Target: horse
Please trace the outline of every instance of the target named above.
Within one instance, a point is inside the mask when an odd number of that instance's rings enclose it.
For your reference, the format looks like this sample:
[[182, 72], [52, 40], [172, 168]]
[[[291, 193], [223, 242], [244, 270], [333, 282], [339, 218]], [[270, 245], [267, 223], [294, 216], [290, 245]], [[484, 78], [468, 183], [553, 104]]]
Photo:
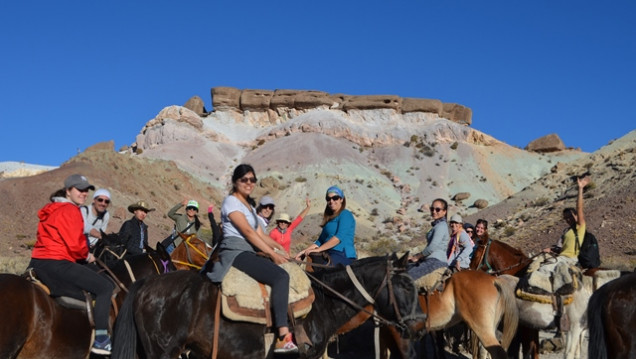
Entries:
[[[445, 283], [443, 291], [435, 291], [429, 294], [423, 293], [417, 297], [422, 310], [427, 316], [426, 327], [429, 332], [451, 327], [463, 321], [476, 335], [479, 340], [486, 348], [493, 359], [506, 359], [506, 349], [510, 343], [517, 329], [518, 316], [514, 293], [507, 277], [497, 278], [479, 271], [465, 270], [453, 274]], [[384, 342], [390, 351], [403, 358], [407, 358], [413, 356], [413, 350], [418, 351], [418, 342], [413, 349], [410, 342], [397, 338], [395, 329], [388, 326], [381, 329]], [[504, 330], [503, 337], [501, 343], [497, 340], [496, 332], [498, 324], [503, 319]], [[381, 355], [386, 358], [386, 348], [382, 348]]]
[[589, 331], [588, 354], [589, 358], [608, 359], [606, 358], [621, 359], [635, 358], [636, 354], [636, 306], [636, 273], [629, 273], [602, 286], [591, 296], [587, 310]]
[[[517, 249], [497, 240], [489, 240], [485, 243], [480, 242], [473, 256], [471, 268], [487, 269], [492, 274], [513, 274], [518, 278], [508, 282], [517, 285], [519, 277], [523, 276], [532, 259], [527, 256]], [[521, 341], [525, 357], [539, 358], [538, 348], [539, 344], [538, 331], [558, 326], [558, 318], [551, 303], [545, 303], [533, 302], [517, 298], [517, 304], [519, 308], [520, 331], [517, 336]], [[568, 359], [580, 356], [580, 347], [581, 337], [587, 320], [585, 310], [593, 289], [592, 279], [588, 276], [580, 276], [580, 285], [574, 293], [572, 299], [572, 304], [564, 306], [565, 313], [571, 324], [570, 329], [565, 336], [566, 340], [564, 355]], [[509, 350], [511, 357], [517, 357], [519, 352], [518, 343], [513, 342]]]
[[[86, 309], [69, 308], [60, 304], [40, 286], [21, 276], [10, 274], [0, 274], [0, 315], [2, 322], [0, 329], [0, 358], [40, 359], [49, 358], [88, 358], [93, 340], [91, 326]], [[166, 252], [159, 253], [149, 248], [148, 253], [130, 257], [128, 267], [122, 263], [121, 268], [115, 267], [109, 270], [117, 275], [120, 284], [130, 283], [130, 277], [141, 278], [146, 277], [151, 273], [163, 272], [175, 269], [170, 264], [164, 265], [161, 258], [169, 258]], [[122, 301], [126, 291], [119, 290], [116, 300]]]
[[195, 270], [197, 271], [201, 269], [209, 258], [213, 250], [203, 241], [197, 238], [195, 234], [189, 235], [181, 233], [177, 233], [182, 239], [182, 241], [171, 254], [172, 261], [178, 270]]
[[[133, 358], [137, 353], [143, 358], [173, 358], [189, 349], [190, 357], [203, 358], [215, 357], [228, 358], [264, 358], [268, 349], [264, 337], [265, 325], [227, 320], [219, 314], [220, 286], [209, 281], [204, 275], [191, 271], [177, 271], [163, 276], [154, 277], [136, 283], [125, 301], [115, 326], [112, 359]], [[310, 277], [315, 297], [312, 308], [304, 318], [296, 319], [293, 328], [302, 358], [319, 358], [324, 352], [330, 337], [344, 324], [359, 312], [359, 308], [371, 305], [377, 312], [375, 316], [400, 328], [403, 335], [419, 335], [423, 329], [425, 317], [417, 307], [417, 292], [412, 280], [404, 273], [407, 261], [406, 255], [399, 259], [394, 255], [367, 258], [356, 261], [349, 266], [326, 269]]]

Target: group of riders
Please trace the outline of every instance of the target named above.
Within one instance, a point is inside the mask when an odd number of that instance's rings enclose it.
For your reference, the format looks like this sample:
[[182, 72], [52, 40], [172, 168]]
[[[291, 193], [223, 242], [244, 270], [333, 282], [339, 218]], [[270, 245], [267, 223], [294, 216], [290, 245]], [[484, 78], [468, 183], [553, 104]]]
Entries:
[[[250, 164], [240, 164], [233, 170], [231, 191], [222, 202], [220, 227], [214, 218], [212, 204], [207, 209], [212, 228], [212, 236], [207, 243], [217, 248], [218, 258], [204, 268], [209, 279], [216, 283], [221, 283], [230, 267], [234, 267], [256, 280], [271, 287], [271, 304], [277, 336], [274, 346], [274, 353], [293, 353], [298, 351], [288, 323], [289, 274], [278, 265], [294, 259], [299, 260], [316, 253], [328, 254], [332, 265], [348, 265], [358, 257], [354, 243], [356, 220], [346, 206], [345, 192], [338, 186], [330, 186], [325, 193], [326, 204], [321, 223], [322, 231], [317, 240], [294, 256], [290, 255], [291, 233], [310, 210], [310, 201], [306, 199], [306, 208], [293, 220], [285, 212], [276, 218], [276, 227], [268, 234], [266, 228], [274, 214], [274, 200], [265, 195], [258, 204], [252, 197], [257, 181], [255, 169]], [[109, 216], [107, 209], [111, 196], [109, 190], [101, 189], [94, 192], [92, 205], [84, 206], [89, 190], [96, 190], [85, 176], [74, 174], [65, 179], [63, 187], [51, 195], [50, 200], [38, 213], [39, 220], [36, 240], [29, 265], [50, 289], [53, 296], [76, 296], [77, 292], [86, 291], [94, 296], [95, 339], [91, 351], [97, 354], [109, 355], [112, 346], [108, 328], [110, 301], [115, 285], [97, 272], [91, 264], [96, 260], [90, 249], [99, 242], [108, 224]], [[441, 268], [468, 269], [474, 246], [480, 241], [488, 241], [487, 221], [479, 220], [475, 226], [464, 222], [458, 213], [447, 220], [448, 203], [439, 197], [433, 201], [430, 207], [432, 229], [426, 234], [427, 244], [422, 251], [410, 257], [408, 273], [415, 280]], [[558, 253], [558, 263], [575, 264], [578, 248], [585, 232], [585, 220], [583, 212], [583, 189], [590, 181], [589, 176], [577, 179], [578, 188], [577, 207], [564, 210], [563, 217], [570, 227], [559, 243], [545, 252]], [[147, 214], [155, 210], [142, 201], [127, 206], [133, 217], [122, 224], [119, 237], [129, 255], [142, 253], [148, 245], [148, 227], [144, 222]], [[193, 200], [185, 200], [171, 208], [167, 215], [175, 221], [175, 232], [201, 235], [201, 223], [198, 217], [199, 203]], [[179, 236], [171, 236], [164, 243], [171, 252], [180, 242]], [[177, 213], [185, 205], [185, 214]]]

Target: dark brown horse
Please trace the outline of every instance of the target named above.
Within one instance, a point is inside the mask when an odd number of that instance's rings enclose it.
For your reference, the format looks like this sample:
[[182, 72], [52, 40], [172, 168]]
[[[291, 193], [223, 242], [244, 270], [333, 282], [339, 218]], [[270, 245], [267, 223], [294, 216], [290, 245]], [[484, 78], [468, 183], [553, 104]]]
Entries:
[[[211, 282], [203, 275], [190, 271], [178, 271], [162, 276], [153, 277], [135, 284], [126, 300], [118, 318], [114, 333], [113, 359], [134, 358], [137, 353], [142, 358], [173, 358], [189, 349], [191, 358], [211, 358], [216, 354], [218, 358], [264, 358], [266, 352], [264, 336], [266, 329], [263, 325], [229, 320], [215, 314], [219, 286]], [[305, 332], [307, 340], [298, 343], [302, 358], [319, 358], [324, 352], [329, 339], [334, 333], [359, 312], [358, 306], [372, 305], [379, 316], [413, 335], [424, 328], [424, 315], [418, 310], [416, 290], [412, 280], [405, 274], [406, 256], [400, 259], [394, 256], [366, 258], [350, 264], [350, 271], [343, 267], [321, 270], [312, 281], [315, 298], [312, 308], [305, 318], [296, 321], [294, 328], [297, 339], [302, 337], [297, 334]], [[356, 277], [366, 295], [355, 284], [352, 275]], [[357, 305], [353, 305], [334, 293], [339, 293]]]
[[591, 297], [587, 309], [589, 331], [588, 354], [589, 358], [602, 359], [629, 359], [636, 358], [636, 273], [630, 273], [601, 286]]
[[172, 261], [178, 270], [200, 270], [211, 255], [212, 249], [205, 242], [193, 235], [188, 235], [179, 233], [179, 235], [182, 239], [182, 241], [171, 254]]
[[[0, 274], [0, 316], [2, 323], [0, 327], [0, 358], [40, 359], [38, 358], [87, 358], [92, 344], [92, 329], [89, 323], [86, 310], [68, 308], [61, 305], [46, 293], [44, 289], [21, 276], [10, 274]], [[130, 285], [132, 277], [139, 279], [154, 273], [175, 269], [170, 264], [162, 261], [169, 260], [168, 254], [164, 250], [161, 254], [149, 249], [147, 253], [129, 258], [128, 269], [124, 263], [112, 269], [113, 273], [118, 273], [118, 281], [125, 286]], [[117, 297], [125, 296], [126, 291], [121, 289]]]

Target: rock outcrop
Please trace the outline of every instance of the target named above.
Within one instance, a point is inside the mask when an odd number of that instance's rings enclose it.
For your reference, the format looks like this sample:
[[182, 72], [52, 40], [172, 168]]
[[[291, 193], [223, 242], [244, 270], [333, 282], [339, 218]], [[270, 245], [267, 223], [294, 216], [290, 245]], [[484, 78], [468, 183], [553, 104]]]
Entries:
[[531, 151], [544, 153], [547, 152], [554, 152], [561, 151], [565, 149], [565, 145], [557, 134], [550, 134], [532, 141], [526, 146], [526, 150]]
[[203, 100], [198, 96], [193, 96], [182, 106], [194, 112], [198, 115], [200, 116], [206, 113], [207, 112], [205, 108]]
[[471, 126], [472, 120], [472, 109], [456, 103], [443, 103], [439, 100], [433, 99], [404, 98], [394, 95], [363, 95], [357, 96], [341, 94], [332, 95], [323, 91], [279, 89], [273, 91], [269, 90], [239, 89], [231, 87], [215, 87], [211, 89], [212, 103], [215, 111], [221, 111], [232, 110], [240, 112], [247, 111], [266, 112], [273, 109], [280, 117], [288, 112], [298, 114], [292, 111], [303, 111], [321, 108], [348, 112], [356, 110], [390, 109], [399, 114], [418, 112], [431, 113], [458, 123]]

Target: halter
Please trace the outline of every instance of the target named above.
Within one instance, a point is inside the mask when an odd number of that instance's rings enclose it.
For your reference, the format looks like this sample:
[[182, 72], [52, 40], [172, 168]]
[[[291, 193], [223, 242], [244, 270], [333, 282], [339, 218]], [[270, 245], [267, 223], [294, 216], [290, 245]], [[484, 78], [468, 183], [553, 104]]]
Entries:
[[185, 262], [177, 260], [172, 260], [173, 263], [179, 264], [191, 267], [196, 269], [200, 269], [203, 267], [193, 264], [192, 261], [190, 249], [193, 250], [207, 261], [209, 258], [209, 254], [203, 252], [197, 248], [191, 243], [191, 239], [195, 237], [195, 234], [193, 234], [184, 239], [188, 262]]
[[[396, 327], [403, 331], [407, 329], [406, 321], [423, 317], [414, 313], [418, 304], [417, 299], [417, 291], [414, 290], [414, 296], [413, 305], [409, 314], [404, 317], [400, 314], [391, 281], [391, 275], [402, 270], [393, 268], [391, 260], [387, 260], [386, 272], [384, 277], [374, 296], [371, 296], [360, 283], [355, 274], [348, 264], [345, 269], [354, 286], [363, 297], [374, 307], [373, 313], [359, 305], [318, 279], [307, 271], [306, 273], [309, 278], [342, 300], [356, 309], [373, 317], [375, 322]], [[392, 305], [397, 317], [397, 322], [385, 318], [377, 313], [375, 300], [386, 285], [389, 293], [389, 303]]]
[[480, 247], [486, 247], [482, 254], [477, 266], [475, 269], [479, 270], [485, 266], [488, 269], [484, 271], [487, 273], [496, 275], [509, 270], [523, 265], [527, 265], [530, 262], [536, 257], [541, 254], [541, 252], [528, 258], [527, 260], [518, 262], [505, 268], [500, 269], [495, 271], [489, 262], [488, 259], [490, 249], [493, 239], [489, 238], [486, 244], [479, 244]]

